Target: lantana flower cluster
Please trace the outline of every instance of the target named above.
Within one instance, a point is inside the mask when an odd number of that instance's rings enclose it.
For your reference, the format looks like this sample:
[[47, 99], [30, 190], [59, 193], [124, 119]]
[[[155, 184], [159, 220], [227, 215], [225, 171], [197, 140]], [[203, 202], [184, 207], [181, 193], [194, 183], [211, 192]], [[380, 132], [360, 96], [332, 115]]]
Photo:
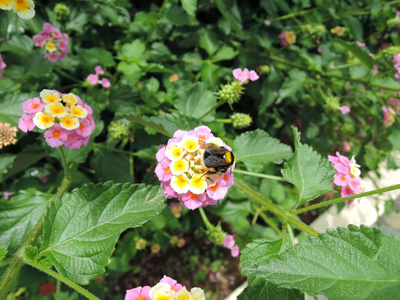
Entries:
[[20, 119], [18, 127], [24, 132], [31, 131], [36, 127], [45, 131], [44, 136], [49, 146], [55, 148], [63, 145], [69, 149], [79, 149], [82, 145], [86, 146], [95, 127], [91, 107], [83, 102], [80, 97], [72, 93], [64, 94], [57, 91], [44, 89], [40, 94], [40, 98], [27, 99], [22, 105], [24, 113]]
[[48, 60], [52, 62], [56, 62], [65, 58], [67, 53], [70, 49], [69, 42], [69, 36], [66, 34], [61, 32], [60, 29], [54, 27], [49, 23], [44, 23], [42, 30], [39, 34], [33, 36], [33, 41], [36, 47], [44, 48], [45, 53], [44, 57]]
[[87, 78], [88, 82], [92, 85], [102, 84], [103, 88], [110, 88], [111, 86], [111, 84], [108, 78], [103, 77], [100, 81], [99, 79], [99, 75], [104, 75], [104, 71], [101, 66], [96, 66], [95, 69], [95, 74], [89, 74]]
[[1, 1], [0, 2], [0, 9], [5, 10], [13, 10], [14, 13], [17, 13], [18, 16], [23, 19], [30, 19], [34, 17], [35, 15], [35, 5], [33, 1], [31, 0], [3, 0]]
[[[340, 155], [340, 153], [336, 151], [336, 156], [328, 156], [329, 161], [333, 163], [333, 167], [336, 171], [334, 178], [334, 184], [341, 187], [341, 197], [346, 197], [352, 195], [357, 194], [361, 192], [361, 183], [360, 176], [361, 172], [359, 168], [360, 166], [356, 163], [354, 155], [351, 160], [344, 156]], [[354, 200], [346, 201], [346, 204], [351, 204]]]
[[0, 78], [1, 78], [3, 77], [2, 70], [5, 69], [7, 65], [5, 63], [0, 53]]
[[223, 146], [229, 151], [232, 149], [224, 143], [220, 138], [215, 137], [207, 126], [200, 126], [191, 131], [187, 131], [179, 130], [174, 133], [173, 138], [168, 141], [167, 145], [160, 148], [156, 155], [158, 163], [155, 172], [158, 178], [161, 182], [161, 186], [165, 191], [166, 198], [177, 198], [184, 207], [191, 209], [195, 209], [202, 206], [215, 205], [219, 200], [224, 198], [228, 190], [233, 185], [234, 177], [232, 171], [234, 167], [222, 174], [208, 174], [209, 169], [202, 163], [202, 157], [208, 143], [212, 143], [218, 146]]
[[18, 129], [15, 127], [11, 127], [11, 125], [7, 123], [1, 123], [0, 121], [0, 149], [11, 144], [15, 144], [17, 141], [16, 137]]
[[391, 98], [387, 101], [388, 105], [389, 106], [382, 106], [384, 128], [387, 128], [391, 126], [395, 121], [395, 115], [398, 113], [399, 109], [399, 103], [397, 99], [395, 98]]
[[165, 275], [154, 287], [146, 286], [142, 287], [140, 286], [136, 288], [128, 290], [126, 292], [125, 300], [179, 300], [183, 299], [198, 300], [206, 300], [204, 290], [200, 288], [196, 287], [193, 288], [189, 291], [175, 280]]
[[288, 46], [295, 43], [296, 41], [296, 36], [293, 31], [282, 31], [280, 35], [278, 36], [280, 40], [281, 44], [281, 46]]

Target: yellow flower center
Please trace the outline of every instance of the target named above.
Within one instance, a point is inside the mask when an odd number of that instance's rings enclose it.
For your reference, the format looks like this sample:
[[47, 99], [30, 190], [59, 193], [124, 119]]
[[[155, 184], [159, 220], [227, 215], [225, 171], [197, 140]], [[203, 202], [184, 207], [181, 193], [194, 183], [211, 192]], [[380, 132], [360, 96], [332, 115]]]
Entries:
[[186, 176], [182, 175], [178, 176], [177, 175], [176, 185], [181, 188], [185, 187], [189, 182]]
[[54, 95], [47, 95], [45, 99], [47, 103], [53, 103], [57, 101], [57, 97]]
[[28, 1], [24, 0], [16, 0], [15, 3], [16, 8], [18, 11], [22, 11], [22, 12], [27, 10], [29, 8], [29, 4]]
[[160, 295], [156, 297], [155, 300], [171, 300], [171, 296], [169, 295]]
[[40, 122], [45, 125], [47, 125], [51, 124], [52, 120], [52, 119], [49, 115], [45, 114], [40, 117]]
[[46, 46], [46, 50], [51, 51], [53, 51], [55, 49], [55, 45], [52, 43], [48, 43]]

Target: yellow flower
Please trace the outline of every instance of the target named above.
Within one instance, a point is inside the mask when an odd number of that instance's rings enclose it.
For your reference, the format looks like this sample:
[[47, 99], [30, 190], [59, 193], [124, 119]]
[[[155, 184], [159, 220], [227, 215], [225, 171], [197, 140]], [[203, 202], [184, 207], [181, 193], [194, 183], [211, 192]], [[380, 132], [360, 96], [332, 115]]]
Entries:
[[60, 126], [65, 129], [69, 130], [73, 130], [74, 129], [79, 128], [80, 124], [78, 119], [72, 115], [71, 114], [67, 114], [66, 116], [61, 119], [60, 120]]
[[34, 117], [33, 119], [33, 123], [39, 128], [43, 130], [45, 130], [48, 128], [52, 127], [54, 124], [54, 119], [49, 113], [37, 112]]
[[62, 96], [62, 100], [67, 104], [72, 105], [76, 105], [76, 104], [78, 101], [78, 99], [75, 94], [71, 93], [67, 94]]
[[13, 7], [13, 0], [0, 0], [0, 9], [5, 10], [11, 10]]
[[185, 193], [189, 191], [189, 180], [185, 174], [182, 174], [178, 176], [172, 176], [171, 181], [171, 183], [170, 183], [173, 190], [178, 193], [181, 194]]
[[155, 254], [157, 253], [161, 250], [161, 246], [157, 243], [156, 243], [152, 245], [151, 248], [151, 252]]
[[51, 42], [47, 42], [49, 43], [46, 43], [45, 50], [46, 50], [51, 53], [52, 52], [56, 51], [57, 49], [55, 45]]
[[40, 96], [43, 101], [48, 104], [49, 104], [61, 101], [61, 99], [59, 93], [55, 91], [45, 89], [41, 91]]
[[60, 118], [64, 117], [67, 113], [66, 109], [61, 102], [55, 102], [54, 103], [45, 105], [44, 110], [51, 115], [51, 116]]
[[189, 167], [189, 162], [184, 159], [180, 159], [178, 160], [172, 161], [169, 166], [170, 170], [173, 175], [180, 175], [187, 171]]
[[70, 109], [70, 113], [76, 117], [83, 119], [84, 118], [87, 116], [88, 112], [85, 108], [80, 105], [75, 105], [77, 106], [72, 106]]
[[187, 291], [186, 287], [182, 287], [176, 294], [176, 299], [179, 300], [191, 300], [192, 298], [191, 292]]
[[190, 181], [190, 192], [193, 192], [191, 193], [199, 195], [203, 193], [204, 193], [208, 186], [206, 181], [206, 177], [202, 175], [198, 174], [197, 174], [193, 176]]
[[173, 160], [177, 160], [182, 158], [185, 153], [185, 151], [181, 145], [177, 143], [171, 143], [166, 147], [165, 154], [168, 159]]
[[199, 142], [197, 137], [193, 136], [184, 136], [182, 139], [181, 143], [182, 143], [184, 149], [189, 152], [193, 152], [199, 149]]
[[35, 9], [34, 11], [35, 6], [34, 2], [31, 0], [15, 0], [15, 5], [14, 3], [13, 11], [17, 13], [18, 16], [24, 19], [30, 19], [34, 17], [35, 15]]

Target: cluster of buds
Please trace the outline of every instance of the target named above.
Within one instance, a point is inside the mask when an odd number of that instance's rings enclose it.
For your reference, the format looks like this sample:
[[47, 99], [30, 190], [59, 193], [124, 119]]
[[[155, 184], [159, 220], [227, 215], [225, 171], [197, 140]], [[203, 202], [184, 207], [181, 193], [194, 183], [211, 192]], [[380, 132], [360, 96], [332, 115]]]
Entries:
[[235, 240], [233, 236], [228, 234], [225, 232], [223, 230], [220, 223], [216, 226], [210, 225], [207, 228], [206, 232], [207, 236], [211, 242], [219, 246], [222, 246], [231, 250], [231, 253], [233, 257], [237, 257], [239, 254], [239, 247], [235, 244]]
[[200, 126], [191, 131], [187, 131], [179, 130], [174, 133], [173, 138], [168, 141], [167, 145], [160, 148], [156, 155], [158, 163], [155, 172], [158, 178], [161, 182], [161, 186], [165, 191], [166, 198], [177, 198], [183, 206], [192, 209], [209, 205], [215, 205], [219, 200], [224, 198], [229, 188], [233, 185], [234, 178], [231, 170], [221, 174], [216, 174], [209, 173], [210, 169], [204, 166], [203, 155], [206, 150], [206, 145], [213, 144], [217, 147], [223, 147], [228, 151], [232, 150], [219, 138], [215, 137], [207, 126]]
[[235, 113], [230, 116], [232, 123], [232, 124], [234, 128], [242, 129], [249, 126], [252, 122], [252, 119], [250, 115], [243, 113]]
[[296, 36], [293, 31], [282, 31], [280, 35], [278, 36], [281, 42], [281, 46], [288, 46], [295, 43], [296, 41]]
[[140, 286], [126, 291], [125, 300], [179, 300], [184, 299], [201, 300], [205, 300], [204, 290], [200, 288], [196, 287], [193, 288], [189, 291], [175, 280], [165, 275], [156, 285], [152, 287], [148, 286]]
[[127, 138], [129, 138], [130, 133], [129, 128], [129, 123], [130, 122], [125, 119], [121, 119], [119, 120], [115, 120], [111, 121], [108, 127], [108, 132], [111, 138], [115, 139], [116, 140], [123, 140]]
[[[377, 58], [383, 57], [384, 59], [389, 61], [390, 59], [395, 58], [392, 56], [398, 56], [396, 55], [400, 53], [400, 46], [391, 46], [384, 48], [377, 56]], [[395, 63], [397, 63], [396, 61]]]
[[13, 10], [14, 13], [17, 13], [18, 16], [23, 19], [30, 19], [34, 17], [35, 15], [35, 5], [33, 1], [31, 0], [2, 0], [4, 1], [0, 1], [0, 9], [5, 10]]
[[325, 100], [326, 100], [325, 105], [327, 109], [331, 111], [335, 111], [339, 109], [340, 109], [339, 98], [337, 97], [331, 96], [327, 96]]
[[70, 9], [63, 3], [57, 3], [54, 8], [54, 14], [55, 20], [62, 23], [67, 23], [65, 22], [69, 21], [71, 13]]
[[304, 24], [300, 26], [302, 32], [309, 34], [313, 39], [320, 39], [322, 36], [325, 30], [325, 26], [323, 25], [316, 25], [308, 24]]
[[345, 34], [346, 28], [341, 26], [337, 26], [333, 28], [329, 31], [333, 34], [336, 34], [338, 36], [343, 36], [344, 32]]
[[99, 79], [99, 75], [104, 75], [104, 71], [101, 66], [96, 66], [95, 69], [95, 74], [89, 74], [87, 78], [87, 81], [92, 85], [102, 84], [103, 88], [110, 88], [111, 86], [111, 84], [108, 78], [103, 77], [100, 81]]
[[394, 98], [391, 98], [387, 101], [388, 105], [389, 106], [382, 106], [384, 128], [387, 128], [391, 126], [395, 121], [395, 115], [398, 113], [399, 109], [399, 104], [398, 100]]
[[2, 70], [5, 69], [7, 65], [5, 63], [0, 53], [0, 78], [1, 78], [3, 77]]
[[67, 53], [70, 49], [69, 42], [69, 36], [66, 34], [61, 32], [60, 29], [54, 27], [49, 23], [44, 23], [42, 30], [39, 34], [33, 36], [33, 40], [36, 47], [44, 48], [45, 52], [44, 57], [48, 60], [52, 62], [56, 62], [65, 58]]
[[16, 137], [18, 129], [15, 127], [11, 127], [11, 125], [7, 123], [1, 123], [0, 121], [0, 149], [11, 144], [15, 144], [17, 142]]
[[91, 134], [95, 127], [91, 107], [83, 102], [78, 96], [72, 93], [67, 94], [63, 94], [55, 90], [49, 90], [43, 89], [40, 94], [40, 98], [29, 99], [22, 104], [23, 114], [19, 121], [19, 127], [23, 132], [31, 131], [36, 127], [45, 131], [44, 136], [49, 146], [55, 148], [63, 145], [69, 149], [79, 149], [82, 145], [86, 146], [89, 140]]
[[[360, 176], [361, 172], [359, 168], [360, 166], [356, 163], [354, 155], [351, 160], [344, 156], [340, 155], [340, 153], [336, 151], [336, 156], [328, 156], [329, 162], [333, 163], [333, 167], [336, 171], [334, 178], [334, 185], [342, 187], [341, 193], [341, 197], [346, 197], [351, 195], [361, 193], [361, 183]], [[350, 201], [346, 201], [346, 204], [351, 204], [353, 200], [348, 200]]]

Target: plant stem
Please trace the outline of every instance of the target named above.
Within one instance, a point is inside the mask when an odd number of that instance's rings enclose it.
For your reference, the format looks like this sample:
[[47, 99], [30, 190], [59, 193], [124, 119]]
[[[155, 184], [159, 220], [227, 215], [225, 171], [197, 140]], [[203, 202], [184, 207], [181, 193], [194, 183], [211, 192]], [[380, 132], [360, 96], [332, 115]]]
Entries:
[[298, 12], [292, 13], [282, 16], [275, 18], [270, 20], [271, 23], [278, 20], [283, 20], [293, 18], [297, 16], [304, 15], [316, 10], [320, 9], [318, 8], [311, 8], [313, 9], [303, 10]]
[[400, 184], [396, 185], [395, 185], [375, 190], [367, 192], [357, 194], [349, 196], [326, 201], [305, 207], [291, 212], [292, 214], [296, 215], [304, 212], [333, 204], [355, 199], [363, 197], [368, 196], [379, 194], [390, 191], [398, 189], [400, 189]]
[[263, 174], [252, 172], [241, 170], [236, 169], [232, 172], [236, 173], [253, 176], [256, 177], [264, 178], [274, 180], [281, 181], [285, 181], [282, 177], [270, 175]]
[[318, 236], [318, 233], [313, 229], [294, 217], [293, 215], [277, 206], [270, 201], [266, 199], [261, 195], [248, 187], [242, 182], [236, 179], [235, 182], [235, 187], [236, 187], [260, 205], [265, 207], [271, 212], [280, 218], [284, 223], [288, 223], [290, 224], [311, 236]]
[[198, 209], [203, 220], [203, 221], [205, 224], [208, 230], [212, 230], [214, 227], [209, 221], [202, 207], [199, 207]]
[[221, 106], [222, 105], [228, 101], [226, 100], [220, 100], [219, 103], [218, 101], [216, 105], [215, 105], [199, 118], [197, 119], [201, 121], [204, 117], [214, 110]]
[[95, 296], [87, 290], [60, 274], [52, 270], [37, 262], [32, 260], [25, 257], [23, 260], [23, 262], [53, 277], [67, 285], [73, 289], [77, 291], [82, 295], [91, 300], [100, 300], [99, 298]]
[[268, 225], [269, 226], [278, 234], [281, 234], [281, 232], [275, 223], [275, 222], [270, 219], [264, 212], [260, 211], [258, 212], [261, 217]]

